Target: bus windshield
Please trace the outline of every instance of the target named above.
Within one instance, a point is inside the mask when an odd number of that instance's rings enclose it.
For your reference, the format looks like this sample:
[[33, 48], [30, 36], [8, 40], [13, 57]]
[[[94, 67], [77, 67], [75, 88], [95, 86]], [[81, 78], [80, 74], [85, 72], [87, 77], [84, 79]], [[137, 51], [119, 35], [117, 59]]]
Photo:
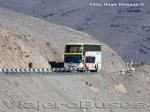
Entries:
[[65, 55], [64, 62], [67, 63], [81, 63], [82, 61], [82, 55]]
[[66, 45], [65, 49], [65, 53], [82, 53], [83, 50], [82, 45]]
[[95, 63], [95, 57], [89, 56], [87, 57], [86, 58], [86, 63]]

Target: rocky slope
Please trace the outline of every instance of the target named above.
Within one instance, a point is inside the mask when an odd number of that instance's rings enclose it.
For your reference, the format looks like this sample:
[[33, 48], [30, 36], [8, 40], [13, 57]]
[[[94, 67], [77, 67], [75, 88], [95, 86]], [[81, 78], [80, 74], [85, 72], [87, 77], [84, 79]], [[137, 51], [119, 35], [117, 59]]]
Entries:
[[[48, 49], [43, 49], [42, 45], [39, 42], [40, 42], [39, 38], [35, 38], [38, 37], [39, 37], [42, 39], [47, 39], [52, 43], [59, 49], [63, 52], [63, 51], [65, 44], [69, 43], [70, 42], [81, 42], [100, 43], [102, 46], [102, 67], [104, 71], [110, 72], [114, 72], [118, 71], [123, 70], [125, 66], [123, 61], [122, 61], [121, 57], [118, 56], [115, 51], [111, 50], [107, 45], [94, 39], [90, 36], [84, 33], [79, 32], [66, 27], [59, 26], [51, 23], [45, 22], [39, 19], [32, 17], [27, 16], [22, 14], [11, 11], [6, 9], [0, 8], [0, 25], [5, 28], [9, 30], [13, 31], [18, 35], [22, 35], [22, 34], [27, 36], [30, 35], [33, 39], [34, 40], [38, 41], [38, 43], [36, 41], [37, 46], [40, 44], [40, 46], [41, 50], [39, 51], [46, 50], [43, 52], [52, 52]], [[48, 55], [44, 53], [42, 53], [42, 55], [46, 55], [48, 58]], [[60, 55], [61, 59], [63, 56], [64, 55]], [[32, 43], [30, 43], [30, 44], [32, 48]]]
[[[150, 84], [149, 82], [150, 76], [149, 65], [137, 67], [135, 72], [127, 74], [105, 73], [76, 73], [72, 74], [68, 73], [62, 73], [58, 74], [52, 73], [43, 75], [35, 74], [24, 75], [18, 74], [6, 74], [0, 73], [0, 111], [3, 112], [100, 112], [145, 112], [149, 111], [149, 106], [150, 102], [149, 97], [149, 92]], [[38, 65], [35, 67], [47, 67], [47, 60], [61, 60], [60, 52], [63, 52], [64, 45], [69, 42], [96, 42], [102, 44], [103, 65], [103, 69], [107, 72], [115, 72], [124, 69], [124, 64], [120, 57], [112, 50], [106, 45], [94, 39], [90, 36], [86, 34], [72, 30], [72, 29], [41, 21], [41, 20], [1, 8], [0, 9], [0, 55], [1, 67], [27, 67], [29, 62], [33, 60], [33, 65]], [[92, 103], [92, 108], [85, 108], [85, 104], [80, 107], [80, 100], [82, 103], [92, 101], [90, 103], [97, 102], [99, 107], [105, 103], [105, 106], [101, 108], [96, 108]], [[138, 105], [140, 101], [140, 105], [144, 103], [144, 108]], [[114, 103], [115, 103], [117, 107], [113, 107]], [[127, 103], [130, 103], [129, 107], [128, 108]], [[75, 108], [71, 108], [70, 106], [75, 106]], [[60, 53], [56, 51], [59, 49]], [[76, 102], [77, 106], [75, 104]]]
[[[0, 0], [0, 6], [11, 9], [43, 19], [47, 21], [61, 25], [70, 27], [77, 30], [88, 33], [93, 37], [105, 43], [111, 47], [113, 49], [126, 61], [128, 61], [134, 58], [136, 62], [140, 63], [139, 62], [143, 61], [146, 63], [150, 63], [150, 46], [149, 48], [150, 40], [150, 36], [149, 38], [150, 30], [150, 24], [149, 20], [150, 16], [149, 8], [150, 2], [149, 0], [123, 0], [125, 1], [117, 0], [81, 0], [74, 0], [76, 1], [64, 0], [59, 1], [57, 0], [28, 0], [24, 1], [16, 0]], [[117, 2], [130, 3], [144, 3], [144, 6], [134, 7], [93, 7], [88, 4], [93, 3], [119, 3]]]
[[[62, 55], [62, 52], [53, 45], [53, 43], [50, 43], [48, 40], [44, 39], [30, 37], [30, 35], [18, 35], [14, 32], [13, 31], [9, 31], [3, 28], [0, 28], [0, 68], [29, 68], [29, 66], [32, 66], [34, 68], [50, 68], [49, 61], [60, 61], [61, 59], [60, 55]], [[31, 64], [31, 65], [28, 64], [32, 63]]]

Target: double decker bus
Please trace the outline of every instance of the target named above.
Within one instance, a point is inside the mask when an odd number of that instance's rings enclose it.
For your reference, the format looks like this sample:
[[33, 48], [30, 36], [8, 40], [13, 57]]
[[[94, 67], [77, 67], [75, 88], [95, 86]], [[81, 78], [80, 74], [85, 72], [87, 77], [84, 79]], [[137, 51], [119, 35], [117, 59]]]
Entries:
[[94, 71], [96, 72], [101, 69], [101, 45], [97, 44], [85, 43], [70, 43], [65, 46], [64, 59], [64, 67], [68, 68], [75, 67], [73, 68], [78, 68], [82, 70], [86, 70], [86, 69], [90, 71]]

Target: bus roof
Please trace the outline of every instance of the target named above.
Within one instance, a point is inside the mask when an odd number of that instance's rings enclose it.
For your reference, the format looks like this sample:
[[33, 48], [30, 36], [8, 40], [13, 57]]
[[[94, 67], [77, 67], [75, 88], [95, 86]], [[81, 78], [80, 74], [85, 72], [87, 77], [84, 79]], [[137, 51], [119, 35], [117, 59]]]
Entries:
[[66, 45], [82, 45], [86, 44], [91, 45], [101, 45], [97, 43], [69, 43]]

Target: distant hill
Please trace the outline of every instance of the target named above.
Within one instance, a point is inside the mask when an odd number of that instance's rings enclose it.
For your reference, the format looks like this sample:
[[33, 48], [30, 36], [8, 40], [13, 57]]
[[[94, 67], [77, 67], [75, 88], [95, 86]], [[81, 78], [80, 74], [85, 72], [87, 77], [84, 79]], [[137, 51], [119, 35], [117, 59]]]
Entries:
[[[40, 18], [47, 21], [61, 25], [70, 27], [76, 30], [77, 30], [88, 33], [89, 34], [93, 37], [107, 44], [108, 45], [113, 49], [126, 61], [130, 61], [133, 57], [135, 61], [139, 63], [143, 61], [145, 63], [150, 63], [150, 46], [149, 48], [150, 40], [150, 36], [149, 38], [150, 30], [150, 20], [149, 22], [150, 14], [150, 7], [149, 9], [150, 1], [148, 0], [123, 0], [125, 1], [119, 0], [77, 0], [73, 1], [69, 0], [60, 0], [62, 1], [54, 0], [27, 0], [23, 1], [19, 0], [0, 0], [0, 6], [27, 14]], [[146, 4], [142, 7], [91, 7], [89, 6], [90, 2], [96, 2], [100, 3], [105, 2], [115, 2], [132, 3], [136, 2], [138, 3], [142, 3]]]

